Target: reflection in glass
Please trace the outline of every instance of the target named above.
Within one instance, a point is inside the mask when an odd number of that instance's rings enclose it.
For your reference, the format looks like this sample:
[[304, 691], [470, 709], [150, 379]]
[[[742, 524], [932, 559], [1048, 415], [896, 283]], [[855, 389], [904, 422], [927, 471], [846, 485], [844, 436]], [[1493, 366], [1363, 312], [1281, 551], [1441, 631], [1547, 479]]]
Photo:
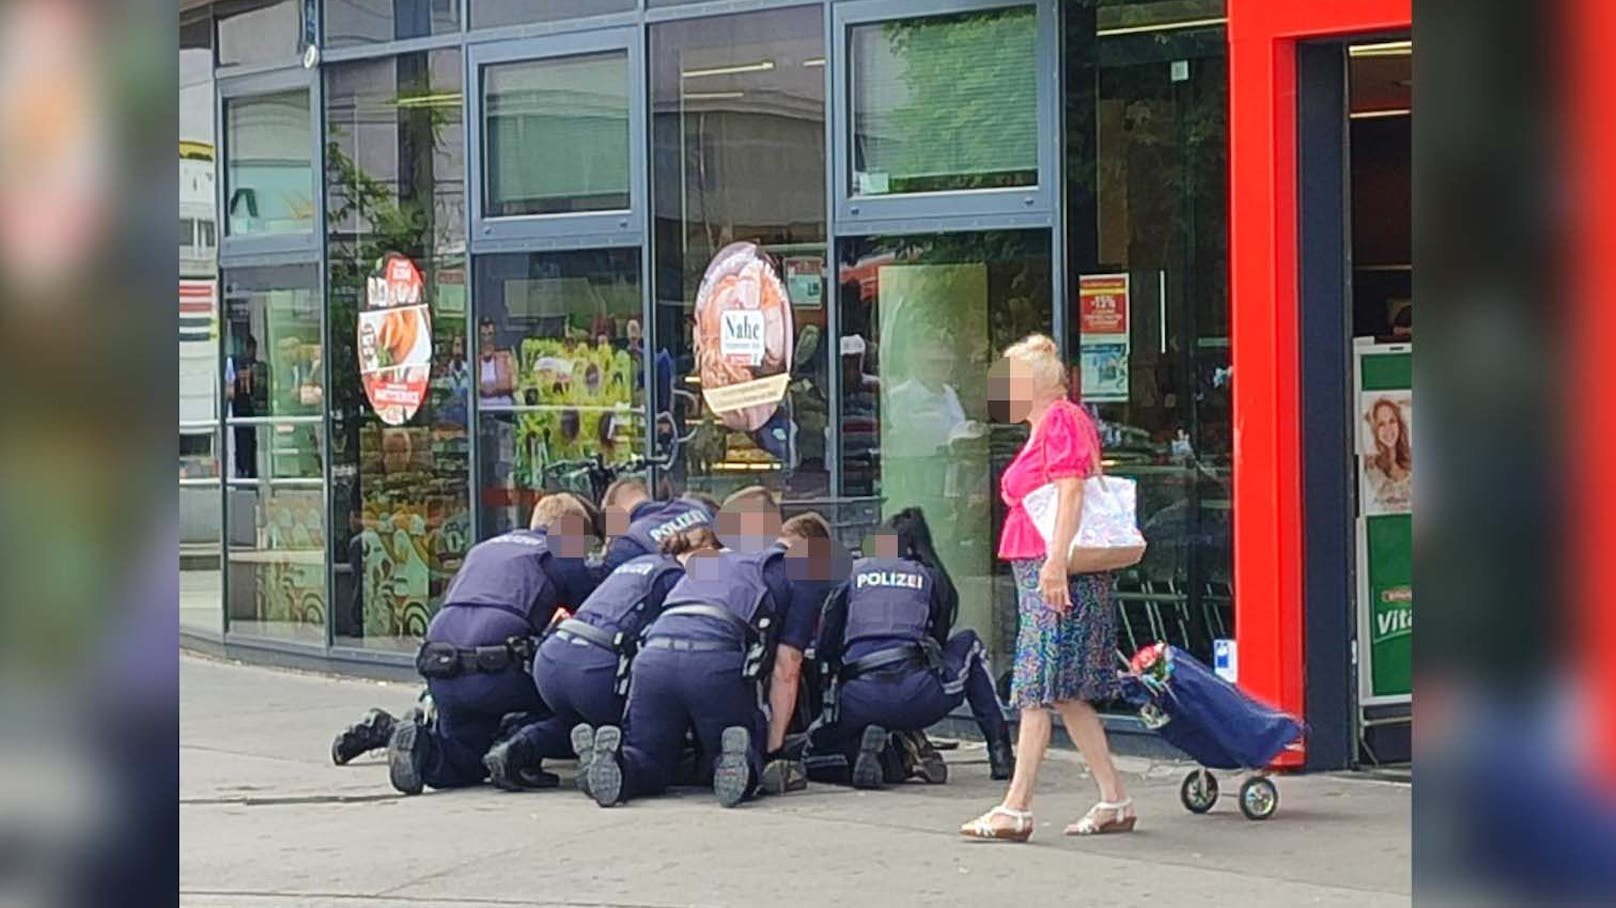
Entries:
[[486, 151], [486, 214], [491, 217], [628, 209], [629, 205], [629, 149], [628, 56], [623, 51], [596, 55], [492, 65], [483, 68]]
[[[337, 644], [413, 652], [470, 542], [467, 316], [465, 185], [461, 51], [442, 49], [341, 65], [326, 69], [326, 189], [332, 393], [329, 407], [332, 429], [331, 549], [334, 554], [333, 625]], [[362, 384], [358, 351], [359, 312], [368, 305], [367, 282], [390, 252], [406, 257], [420, 272], [431, 328], [431, 368], [421, 408], [398, 425], [385, 424], [376, 414]]]
[[635, 0], [550, 0], [540, 3], [529, 0], [470, 0], [471, 28], [477, 29], [579, 18], [635, 10]]
[[[829, 493], [825, 459], [829, 420], [824, 283], [826, 257], [824, 119], [824, 46], [822, 9], [801, 7], [717, 18], [664, 23], [651, 27], [654, 241], [657, 357], [672, 362], [667, 380], [658, 369], [657, 410], [669, 414], [659, 432], [659, 447], [665, 452], [676, 436], [683, 440], [671, 476], [677, 484], [719, 495], [760, 482], [801, 500]], [[756, 431], [734, 431], [721, 424], [705, 406], [692, 343], [694, 305], [704, 272], [719, 251], [734, 242], [754, 242], [773, 259], [785, 285], [793, 330], [790, 380], [774, 414]]]
[[[642, 455], [644, 447], [644, 349], [639, 249], [623, 249], [483, 256], [474, 265], [478, 323], [477, 347], [471, 378], [478, 389], [482, 539], [525, 525], [540, 490], [594, 493], [583, 477], [576, 476], [578, 462], [597, 455], [608, 464], [626, 464]], [[653, 365], [658, 375], [667, 375], [670, 367], [665, 358]]]
[[[1210, 662], [1213, 639], [1232, 636], [1231, 505], [1232, 446], [1227, 294], [1227, 81], [1223, 29], [1216, 24], [1135, 34], [1096, 35], [1094, 18], [1068, 17], [1066, 40], [1074, 55], [1067, 67], [1068, 188], [1069, 348], [1077, 353], [1076, 383], [1100, 430], [1109, 472], [1138, 480], [1138, 517], [1149, 546], [1143, 563], [1118, 577], [1119, 648], [1127, 651], [1161, 637]], [[1118, 22], [1161, 17], [1160, 4], [1135, 3], [1104, 11]], [[1115, 290], [1124, 316], [1120, 324], [1090, 302]], [[1202, 3], [1183, 17], [1221, 14], [1221, 4]]]
[[[314, 266], [287, 266], [268, 268], [235, 269], [226, 276], [224, 298], [225, 336], [224, 390], [228, 421], [247, 426], [246, 420], [289, 417], [318, 417], [323, 399], [323, 378], [321, 362], [321, 307], [317, 291], [318, 277]], [[233, 474], [236, 478], [256, 478], [263, 463], [254, 434], [244, 428], [234, 434]]]
[[846, 495], [879, 497], [882, 517], [914, 505], [926, 511], [938, 552], [960, 592], [959, 625], [981, 632], [998, 667], [1007, 668], [1016, 630], [1016, 603], [1008, 568], [994, 559], [1003, 512], [997, 493], [997, 478], [1026, 437], [1024, 425], [995, 425], [988, 395], [987, 372], [1003, 349], [1031, 332], [1049, 332], [1053, 300], [1051, 239], [1047, 230], [867, 238], [844, 241], [839, 250], [840, 360], [843, 407], [842, 438], [843, 486]]
[[319, 411], [323, 393], [317, 268], [310, 265], [233, 269], [224, 276], [226, 443], [232, 468], [226, 491], [225, 535], [227, 548], [226, 605], [231, 633], [288, 638], [323, 644], [326, 601], [322, 473], [325, 447]]
[[274, 63], [295, 63], [299, 56], [302, 38], [302, 1], [298, 0], [225, 0], [214, 5], [214, 13], [217, 25], [217, 55], [219, 68]]
[[849, 32], [853, 118], [853, 192], [859, 196], [1035, 185], [1038, 165], [1037, 16], [1032, 6], [906, 20], [854, 26]]
[[332, 48], [453, 33], [460, 30], [460, 0], [324, 0], [322, 14], [325, 46]]
[[179, 512], [179, 610], [181, 627], [217, 634], [223, 629], [221, 541], [221, 480], [226, 464], [220, 448], [219, 405], [223, 392], [219, 367], [219, 311], [217, 259], [212, 23], [208, 9], [180, 16], [178, 62], [179, 211], [180, 215], [178, 315], [179, 325], [178, 374]]
[[230, 236], [307, 232], [313, 229], [315, 218], [313, 152], [308, 92], [302, 89], [271, 95], [225, 100], [226, 180], [226, 204]]

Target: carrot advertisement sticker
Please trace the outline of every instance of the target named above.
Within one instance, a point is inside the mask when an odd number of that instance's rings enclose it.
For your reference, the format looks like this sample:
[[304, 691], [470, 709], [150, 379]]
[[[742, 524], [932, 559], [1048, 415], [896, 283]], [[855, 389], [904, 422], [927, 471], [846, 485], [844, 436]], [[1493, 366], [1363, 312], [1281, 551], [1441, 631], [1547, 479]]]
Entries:
[[366, 308], [358, 314], [358, 357], [362, 382], [371, 405], [380, 419], [388, 425], [402, 425], [414, 416], [424, 401], [430, 377], [432, 349], [430, 313], [424, 298], [424, 282], [418, 267], [407, 257], [393, 253], [386, 256], [367, 281]]
[[786, 289], [773, 265], [754, 243], [734, 243], [720, 251], [708, 266], [696, 298], [694, 344], [704, 401], [729, 429], [747, 432], [758, 430], [774, 415], [789, 385], [794, 323]]

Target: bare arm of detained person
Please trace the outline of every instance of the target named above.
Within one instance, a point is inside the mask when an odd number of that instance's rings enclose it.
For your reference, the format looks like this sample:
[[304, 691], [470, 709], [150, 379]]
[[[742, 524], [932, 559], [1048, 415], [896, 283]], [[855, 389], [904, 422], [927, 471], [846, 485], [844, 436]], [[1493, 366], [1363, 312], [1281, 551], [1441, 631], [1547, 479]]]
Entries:
[[769, 685], [770, 713], [766, 753], [775, 753], [783, 747], [788, 729], [796, 706], [804, 653], [801, 649], [782, 643], [777, 645]]

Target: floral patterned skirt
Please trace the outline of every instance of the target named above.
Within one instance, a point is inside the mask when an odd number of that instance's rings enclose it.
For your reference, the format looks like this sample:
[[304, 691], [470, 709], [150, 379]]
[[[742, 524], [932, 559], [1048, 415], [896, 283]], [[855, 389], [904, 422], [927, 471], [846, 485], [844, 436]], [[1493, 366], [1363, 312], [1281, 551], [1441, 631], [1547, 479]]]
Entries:
[[1076, 575], [1069, 578], [1073, 607], [1063, 616], [1047, 605], [1038, 591], [1038, 576], [1045, 558], [1012, 561], [1012, 567], [1017, 589], [1019, 620], [1010, 703], [1015, 708], [1046, 706], [1074, 700], [1101, 702], [1119, 697], [1116, 610], [1111, 596], [1112, 576], [1109, 572]]

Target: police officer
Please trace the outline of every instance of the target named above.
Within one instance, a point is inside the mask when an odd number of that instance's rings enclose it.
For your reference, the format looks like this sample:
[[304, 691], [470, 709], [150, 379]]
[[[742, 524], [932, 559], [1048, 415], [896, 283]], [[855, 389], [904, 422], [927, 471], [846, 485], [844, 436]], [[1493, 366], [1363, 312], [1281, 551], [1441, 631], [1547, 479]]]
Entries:
[[711, 527], [699, 526], [665, 539], [662, 553], [634, 557], [612, 571], [573, 615], [561, 621], [540, 645], [532, 667], [533, 682], [552, 714], [525, 726], [493, 747], [483, 759], [494, 785], [509, 790], [524, 790], [543, 759], [573, 758], [570, 731], [582, 722], [592, 726], [617, 725], [622, 721], [630, 667], [639, 645], [641, 632], [655, 621], [671, 588], [684, 574], [684, 564], [695, 552], [720, 548]]
[[[388, 745], [390, 781], [401, 793], [418, 794], [424, 786], [447, 788], [478, 784], [488, 776], [482, 758], [500, 734], [505, 715], [545, 710], [525, 663], [531, 657], [534, 639], [550, 622], [557, 608], [582, 602], [592, 590], [595, 576], [586, 563], [589, 511], [579, 499], [567, 493], [555, 493], [541, 499], [534, 511], [530, 529], [513, 531], [473, 546], [445, 594], [445, 605], [431, 621], [416, 666], [425, 679], [437, 712], [434, 722], [397, 722]], [[556, 785], [555, 777], [534, 776], [525, 780], [530, 786]]]
[[703, 757], [713, 765], [713, 789], [721, 805], [733, 808], [763, 784], [776, 793], [790, 790], [801, 776], [784, 768], [779, 757], [796, 702], [803, 652], [812, 639], [816, 617], [830, 586], [807, 581], [793, 584], [785, 564], [793, 537], [782, 537], [777, 507], [766, 490], [753, 488], [732, 495], [720, 513], [720, 533], [729, 549], [696, 553], [686, 564], [686, 576], [675, 585], [633, 664], [624, 725], [574, 728], [573, 741], [588, 792], [603, 807], [665, 790], [674, 778], [687, 728], [692, 728]]
[[607, 533], [610, 538], [602, 564], [603, 573], [609, 573], [631, 559], [661, 553], [663, 542], [675, 534], [700, 527], [712, 527], [720, 506], [709, 498], [693, 492], [669, 501], [654, 501], [643, 481], [633, 478], [623, 478], [608, 487], [602, 498]]
[[827, 603], [816, 648], [816, 659], [832, 685], [825, 714], [809, 733], [809, 751], [814, 759], [840, 754], [851, 768], [851, 783], [859, 788], [878, 788], [884, 781], [882, 754], [889, 749], [890, 732], [917, 732], [937, 722], [966, 700], [987, 744], [992, 779], [1009, 779], [1014, 764], [1007, 727], [986, 666], [985, 648], [975, 632], [967, 629], [949, 636], [958, 604], [957, 592], [933, 548], [930, 532], [921, 510], [912, 507], [894, 515], [872, 539], [873, 555], [854, 562], [850, 579]]

